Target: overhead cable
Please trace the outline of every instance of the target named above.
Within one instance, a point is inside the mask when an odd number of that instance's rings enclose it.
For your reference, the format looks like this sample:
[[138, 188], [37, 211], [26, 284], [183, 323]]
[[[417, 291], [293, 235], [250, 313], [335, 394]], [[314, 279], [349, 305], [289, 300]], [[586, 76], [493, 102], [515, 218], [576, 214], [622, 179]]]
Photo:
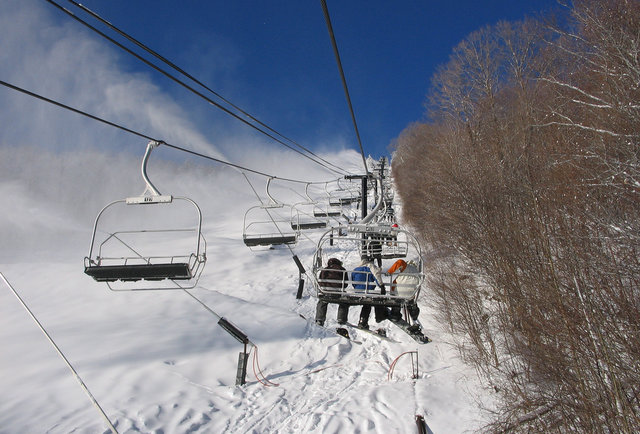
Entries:
[[357, 124], [354, 111], [349, 93], [347, 84], [339, 53], [329, 14], [326, 2], [325, 0], [320, 0], [322, 7], [327, 27], [331, 41], [334, 53], [341, 78], [345, 94], [350, 112], [361, 154], [366, 174], [369, 175], [369, 174], [364, 151]]
[[[248, 168], [185, 148], [171, 144], [159, 139], [154, 138], [148, 135], [107, 120], [51, 99], [14, 85], [4, 81], [0, 80], [0, 85], [4, 86], [35, 98], [59, 107], [73, 112], [113, 127], [148, 140], [157, 142], [171, 148], [178, 150], [203, 158], [228, 166], [266, 177], [288, 182], [305, 184], [309, 183], [308, 181], [297, 180], [289, 178], [279, 177], [256, 170]], [[316, 182], [311, 182], [313, 184], [325, 183], [327, 181], [318, 181]]]
[[67, 0], [71, 3], [78, 7], [116, 32], [128, 40], [177, 71], [214, 95], [253, 121], [264, 127], [270, 131], [324, 162], [344, 172], [348, 171], [324, 159], [302, 145], [284, 135], [261, 121], [227, 99], [187, 72], [172, 62], [149, 47], [117, 27], [96, 13], [85, 6], [73, 0]]
[[6, 278], [3, 273], [0, 272], [0, 277], [15, 296], [36, 324], [41, 331], [43, 333], [70, 370], [75, 378], [78, 382], [85, 393], [88, 396], [92, 403], [101, 414], [110, 429], [113, 433], [118, 434], [117, 430], [103, 409], [88, 388], [71, 363], [40, 322], [14, 288]]
[[67, 9], [61, 6], [52, 0], [45, 0], [55, 6], [79, 22], [119, 47], [162, 74], [208, 102], [222, 110], [252, 128], [293, 151], [335, 173], [341, 173], [334, 169], [321, 162], [320, 162], [289, 145], [253, 124], [244, 119], [238, 115], [200, 92], [164, 70], [120, 43], [83, 20]]

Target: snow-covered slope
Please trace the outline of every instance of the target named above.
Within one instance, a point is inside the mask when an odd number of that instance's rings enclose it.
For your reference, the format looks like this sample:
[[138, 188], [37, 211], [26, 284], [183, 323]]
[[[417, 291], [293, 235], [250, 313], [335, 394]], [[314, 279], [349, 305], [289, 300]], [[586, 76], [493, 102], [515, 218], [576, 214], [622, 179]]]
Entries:
[[[114, 199], [139, 194], [143, 188], [136, 161], [93, 153], [58, 154], [52, 166], [53, 154], [30, 152], [27, 166], [4, 165], [0, 183], [4, 205], [0, 220], [0, 269], [65, 354], [119, 432], [229, 432], [402, 433], [415, 432], [414, 415], [422, 414], [434, 433], [459, 433], [483, 426], [475, 395], [484, 396], [474, 372], [462, 364], [424, 305], [420, 319], [434, 343], [420, 346], [391, 324], [381, 324], [398, 343], [383, 341], [367, 333], [354, 331], [358, 345], [314, 324], [315, 298], [307, 278], [303, 299], [295, 300], [299, 274], [287, 247], [254, 253], [242, 243], [242, 218], [245, 210], [258, 202], [241, 174], [218, 167], [161, 162], [150, 170], [161, 191], [193, 198], [203, 209], [208, 261], [200, 282], [190, 293], [245, 332], [258, 349], [257, 360], [268, 385], [258, 381], [250, 362], [246, 386], [235, 386], [237, 360], [243, 346], [217, 325], [217, 318], [184, 291], [113, 292], [84, 274], [82, 260], [87, 253], [94, 218], [101, 206]], [[52, 432], [104, 432], [108, 427], [56, 352], [6, 285], [0, 283], [0, 433]], [[389, 364], [401, 353], [418, 349], [419, 378], [412, 379], [410, 358], [399, 360], [392, 379], [388, 379]], [[309, 270], [316, 234], [292, 248]], [[305, 179], [320, 179], [328, 175], [310, 162], [292, 164]], [[2, 147], [2, 159], [24, 157], [24, 151]], [[360, 157], [347, 150], [339, 158], [356, 168]], [[335, 306], [329, 306], [327, 327], [335, 329]], [[356, 322], [360, 308], [350, 308], [350, 320]], [[27, 168], [42, 167], [35, 180]], [[275, 161], [287, 161], [291, 154], [279, 154]], [[263, 190], [265, 180], [252, 179]]]

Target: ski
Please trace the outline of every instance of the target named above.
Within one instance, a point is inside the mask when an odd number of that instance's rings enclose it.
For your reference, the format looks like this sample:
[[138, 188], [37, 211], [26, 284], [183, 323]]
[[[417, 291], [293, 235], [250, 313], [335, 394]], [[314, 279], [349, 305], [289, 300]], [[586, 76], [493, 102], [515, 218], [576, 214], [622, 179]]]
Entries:
[[[362, 328], [354, 324], [350, 323], [346, 323], [346, 325], [361, 331], [366, 332], [373, 335], [382, 340], [389, 341], [387, 342], [399, 343], [399, 342], [391, 338], [386, 335], [386, 331], [384, 329], [372, 330]], [[380, 331], [384, 332], [384, 335], [383, 333], [382, 335]]]
[[[355, 344], [361, 345], [363, 343], [360, 341], [352, 339], [348, 332], [346, 328], [342, 327], [337, 327], [339, 328], [334, 329], [320, 325], [314, 322], [314, 324], [327, 330], [338, 336], [347, 340]], [[302, 318], [310, 322], [306, 317], [299, 313], [298, 315]]]
[[393, 323], [401, 329], [417, 342], [421, 344], [425, 344], [431, 342], [431, 339], [424, 335], [419, 327], [411, 326], [408, 322], [403, 319], [396, 319], [388, 318], [389, 321]]
[[339, 327], [334, 330], [327, 328], [327, 330], [331, 330], [332, 331], [337, 335], [346, 339], [353, 343], [360, 345], [362, 344], [362, 342], [357, 340], [352, 339], [350, 335], [349, 334], [347, 329], [343, 327]]

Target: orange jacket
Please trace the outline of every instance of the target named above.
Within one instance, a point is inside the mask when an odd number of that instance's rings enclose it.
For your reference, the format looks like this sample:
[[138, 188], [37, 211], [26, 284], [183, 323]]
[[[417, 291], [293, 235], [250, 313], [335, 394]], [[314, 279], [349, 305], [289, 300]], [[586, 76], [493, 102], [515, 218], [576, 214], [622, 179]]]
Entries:
[[[399, 273], [405, 270], [407, 266], [407, 264], [404, 260], [400, 259], [399, 259], [388, 269], [387, 273], [391, 274], [395, 273]], [[396, 288], [395, 284], [397, 283], [395, 279], [394, 279], [391, 286], [391, 293], [395, 293], [397, 288]]]
[[401, 272], [405, 270], [407, 266], [407, 264], [404, 260], [400, 259], [398, 259], [389, 269], [386, 273], [392, 274], [396, 272]]

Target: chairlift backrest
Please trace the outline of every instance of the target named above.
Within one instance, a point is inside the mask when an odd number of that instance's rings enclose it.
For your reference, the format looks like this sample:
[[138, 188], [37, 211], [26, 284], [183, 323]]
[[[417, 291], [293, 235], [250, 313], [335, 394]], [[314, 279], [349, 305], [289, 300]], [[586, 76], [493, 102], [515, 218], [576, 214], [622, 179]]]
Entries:
[[[424, 278], [422, 270], [421, 249], [414, 236], [402, 229], [384, 226], [375, 232], [372, 225], [348, 225], [346, 236], [340, 238], [339, 233], [343, 228], [332, 228], [326, 231], [319, 240], [313, 261], [312, 281], [319, 298], [330, 303], [364, 304], [381, 305], [391, 307], [401, 306], [417, 297]], [[415, 260], [415, 273], [407, 271], [407, 280], [401, 283], [397, 291], [391, 291], [393, 280], [398, 278], [398, 273], [387, 273], [392, 261], [398, 256], [390, 253], [387, 245], [395, 242], [402, 243], [404, 255], [408, 255]], [[347, 286], [343, 289], [323, 285], [323, 281], [319, 277], [321, 271], [325, 270], [328, 260], [333, 257], [340, 258], [348, 276]], [[372, 240], [383, 246], [376, 251], [366, 250]], [[381, 262], [381, 272], [377, 270], [379, 264], [373, 265], [363, 260]], [[365, 234], [376, 234], [378, 238], [365, 238]], [[387, 288], [386, 292], [382, 290], [382, 284]], [[402, 294], [398, 293], [401, 286], [403, 289]]]

